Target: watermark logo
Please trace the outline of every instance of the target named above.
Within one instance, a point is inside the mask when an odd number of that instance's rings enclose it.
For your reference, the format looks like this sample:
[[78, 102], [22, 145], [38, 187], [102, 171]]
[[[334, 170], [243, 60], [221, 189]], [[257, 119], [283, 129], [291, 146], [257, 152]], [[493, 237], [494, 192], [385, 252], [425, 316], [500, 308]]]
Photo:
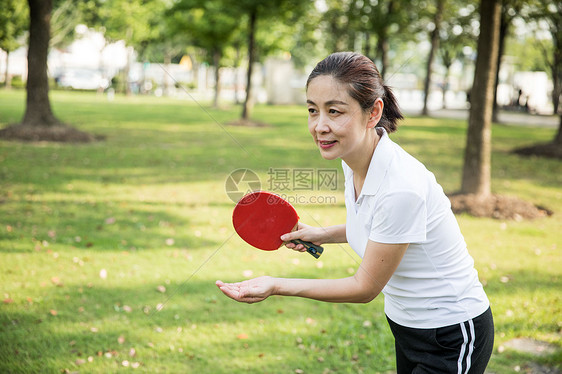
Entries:
[[230, 199], [234, 202], [238, 202], [243, 196], [253, 191], [261, 190], [261, 182], [257, 174], [249, 169], [237, 169], [230, 173], [225, 182], [225, 189], [226, 193]]
[[270, 190], [279, 191], [310, 191], [329, 190], [333, 191], [337, 190], [337, 169], [323, 169], [301, 168], [270, 168], [268, 172], [268, 185]]
[[[336, 197], [333, 195], [326, 195], [325, 191], [337, 191], [338, 187], [338, 169], [292, 168], [269, 168], [267, 175], [267, 181], [264, 188], [288, 201], [292, 204], [336, 204]], [[262, 184], [257, 174], [249, 169], [236, 169], [227, 178], [225, 184], [225, 189], [226, 193], [231, 200], [236, 203], [244, 196], [250, 192], [260, 190], [262, 186]], [[324, 193], [311, 195], [306, 193], [306, 191], [319, 191]], [[304, 194], [298, 194], [301, 190]]]

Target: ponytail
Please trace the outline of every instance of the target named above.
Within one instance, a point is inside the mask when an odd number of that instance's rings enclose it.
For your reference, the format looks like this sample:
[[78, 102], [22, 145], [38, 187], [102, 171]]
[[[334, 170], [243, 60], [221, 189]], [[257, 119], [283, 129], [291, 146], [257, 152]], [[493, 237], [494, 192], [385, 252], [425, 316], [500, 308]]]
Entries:
[[384, 94], [382, 98], [384, 106], [382, 116], [379, 122], [375, 127], [381, 127], [385, 129], [387, 133], [390, 133], [396, 131], [398, 126], [398, 121], [404, 118], [401, 112], [396, 99], [390, 87], [383, 84]]

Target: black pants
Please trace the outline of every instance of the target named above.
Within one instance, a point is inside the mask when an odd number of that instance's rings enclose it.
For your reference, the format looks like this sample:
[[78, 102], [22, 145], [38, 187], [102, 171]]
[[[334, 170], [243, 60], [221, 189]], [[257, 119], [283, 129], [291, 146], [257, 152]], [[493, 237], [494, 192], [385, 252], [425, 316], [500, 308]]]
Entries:
[[459, 324], [432, 329], [422, 329], [410, 328], [399, 325], [387, 318], [392, 332], [395, 338], [397, 369], [397, 374], [445, 373], [450, 374], [454, 373], [463, 374], [483, 374], [493, 351], [494, 333], [494, 326], [492, 313], [490, 307], [486, 312], [475, 318]]

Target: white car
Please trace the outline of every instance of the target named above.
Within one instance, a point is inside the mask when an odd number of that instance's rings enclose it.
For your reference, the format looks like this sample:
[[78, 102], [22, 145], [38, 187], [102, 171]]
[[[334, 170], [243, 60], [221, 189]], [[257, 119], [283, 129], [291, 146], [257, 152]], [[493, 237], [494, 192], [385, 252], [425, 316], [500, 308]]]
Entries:
[[54, 79], [60, 87], [67, 87], [75, 89], [92, 90], [96, 90], [100, 88], [104, 89], [109, 86], [109, 81], [101, 75], [101, 73], [95, 70], [83, 69], [68, 69], [63, 72]]

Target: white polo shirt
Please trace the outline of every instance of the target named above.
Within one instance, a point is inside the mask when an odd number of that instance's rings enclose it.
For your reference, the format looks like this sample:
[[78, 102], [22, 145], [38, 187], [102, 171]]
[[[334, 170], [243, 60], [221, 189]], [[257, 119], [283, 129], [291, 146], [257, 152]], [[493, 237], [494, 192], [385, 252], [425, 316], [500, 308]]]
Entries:
[[341, 161], [345, 177], [345, 200], [347, 212], [346, 233], [348, 243], [359, 256], [363, 257], [368, 240], [383, 243], [410, 243], [400, 264], [382, 291], [385, 296], [385, 313], [394, 322], [407, 327], [418, 328], [436, 328], [459, 323], [478, 316], [488, 309], [489, 302], [481, 284], [455, 217], [451, 210], [450, 202], [432, 174], [418, 161], [390, 139], [385, 131], [374, 152], [360, 196], [355, 200], [353, 172], [346, 163]]

